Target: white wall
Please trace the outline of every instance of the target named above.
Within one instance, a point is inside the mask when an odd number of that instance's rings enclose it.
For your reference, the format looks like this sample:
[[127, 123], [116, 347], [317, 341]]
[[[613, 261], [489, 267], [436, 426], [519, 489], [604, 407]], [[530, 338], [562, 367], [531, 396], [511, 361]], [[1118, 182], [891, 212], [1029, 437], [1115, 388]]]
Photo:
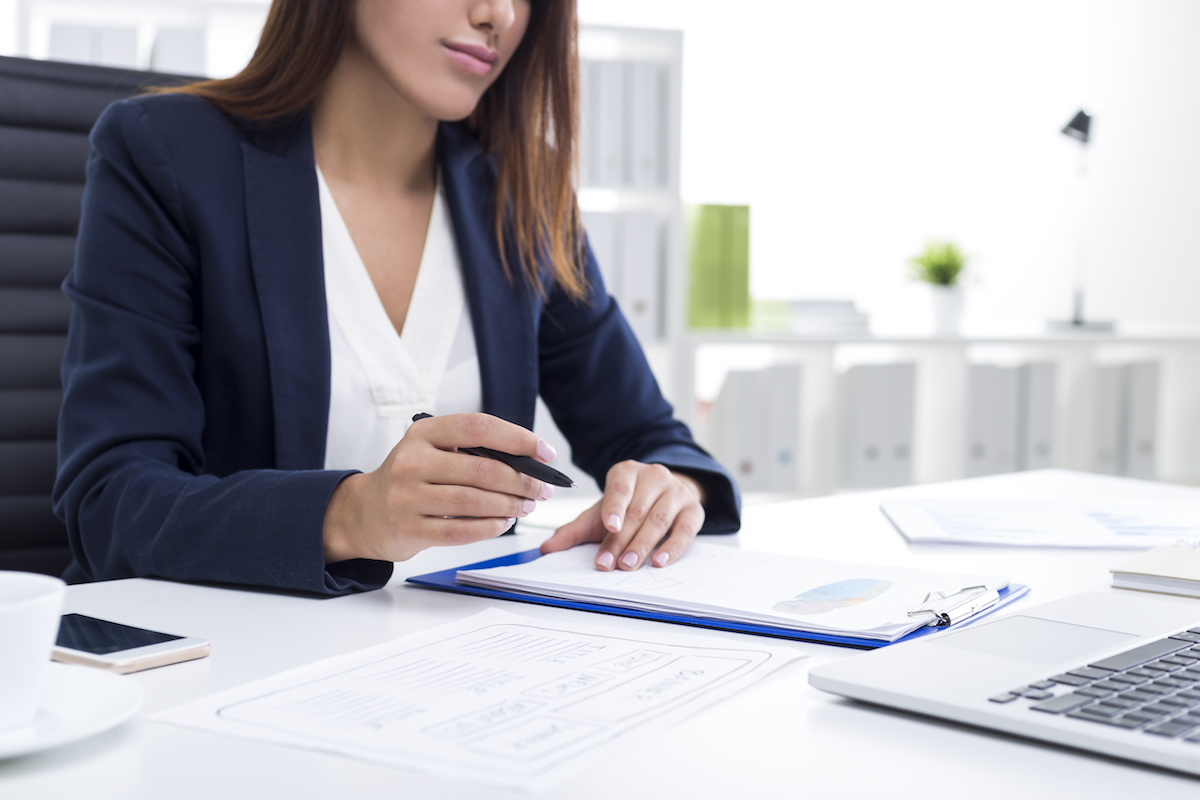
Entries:
[[[1095, 114], [1090, 160], [1090, 210], [1086, 235], [1089, 316], [1200, 324], [1200, 146], [1200, 2], [1189, 0], [1024, 0], [984, 3], [959, 0], [748, 0], [578, 0], [584, 23], [671, 28], [685, 31], [682, 191], [688, 202], [749, 203], [752, 207], [752, 292], [758, 298], [853, 297], [872, 314], [876, 330], [911, 328], [927, 319], [923, 293], [906, 279], [905, 261], [928, 236], [953, 236], [974, 256], [967, 324], [1068, 316], [1075, 254], [1071, 204], [1077, 187], [1075, 144], [1057, 132], [1079, 106]], [[0, 53], [15, 53], [19, 39], [9, 21], [23, 8], [36, 30], [28, 46], [42, 56], [48, 29], [40, 15], [74, 8], [155, 16], [191, 14], [208, 29], [207, 72], [231, 75], [251, 53], [267, 2], [253, 0], [0, 0]]]
[[1191, 145], [1200, 130], [1200, 3], [1183, 0], [1019, 0], [987, 4], [957, 0], [740, 0], [580, 0], [580, 16], [585, 23], [675, 28], [685, 31], [682, 189], [686, 202], [749, 203], [752, 207], [752, 291], [757, 298], [853, 297], [872, 314], [878, 328], [911, 327], [926, 314], [921, 291], [906, 280], [905, 261], [928, 236], [953, 236], [973, 255], [975, 279], [968, 306], [968, 323], [1069, 315], [1074, 254], [1071, 201], [1077, 182], [1076, 144], [1058, 132], [1080, 106], [1095, 114], [1090, 160], [1091, 208], [1086, 238], [1090, 315], [1187, 323], [1200, 323], [1200, 148]]

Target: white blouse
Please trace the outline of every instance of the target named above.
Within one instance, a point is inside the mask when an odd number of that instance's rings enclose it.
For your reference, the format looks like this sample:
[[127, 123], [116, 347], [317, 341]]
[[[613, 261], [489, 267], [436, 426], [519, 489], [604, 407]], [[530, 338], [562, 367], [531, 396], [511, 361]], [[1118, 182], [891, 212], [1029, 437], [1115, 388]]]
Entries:
[[325, 469], [372, 471], [380, 465], [405, 432], [414, 414], [424, 412], [438, 415], [482, 410], [481, 383], [473, 330], [462, 283], [460, 262], [439, 178], [421, 262], [402, 333], [396, 333], [326, 182], [317, 168], [331, 353], [331, 388]]

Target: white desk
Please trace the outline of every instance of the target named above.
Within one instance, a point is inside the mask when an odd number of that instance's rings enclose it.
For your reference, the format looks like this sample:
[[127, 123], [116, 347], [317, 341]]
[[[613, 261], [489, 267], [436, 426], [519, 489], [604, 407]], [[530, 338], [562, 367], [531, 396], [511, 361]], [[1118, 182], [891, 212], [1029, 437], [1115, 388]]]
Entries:
[[[405, 577], [535, 546], [542, 537], [526, 534], [453, 550], [430, 551], [398, 567], [395, 580], [382, 591], [328, 600], [143, 580], [127, 580], [71, 587], [67, 598], [70, 609], [135, 625], [209, 638], [213, 649], [209, 658], [129, 676], [145, 690], [146, 704], [135, 720], [90, 740], [0, 765], [0, 798], [70, 798], [366, 798], [370, 797], [487, 798], [524, 796], [322, 754], [228, 739], [145, 721], [146, 716], [195, 697], [471, 615], [489, 605], [549, 620], [577, 619], [578, 612], [429, 591], [403, 585]], [[602, 772], [582, 775], [550, 790], [543, 796], [576, 798], [853, 797], [1090, 798], [1130, 798], [1161, 790], [1164, 796], [1196, 796], [1200, 782], [1185, 776], [847, 701], [809, 687], [805, 669], [829, 659], [854, 657], [856, 651], [820, 645], [781, 642], [813, 657], [698, 715], [653, 745], [625, 751]], [[750, 507], [742, 535], [726, 540], [753, 549], [969, 572], [1004, 573], [1034, 589], [1016, 608], [1110, 585], [1108, 569], [1130, 555], [1119, 551], [1047, 551], [908, 546], [876, 509], [879, 497], [1066, 496], [1197, 497], [1200, 490], [1055, 471], [1047, 471]], [[599, 615], [587, 620], [653, 635], [661, 624]], [[697, 635], [732, 642], [742, 635], [691, 629]]]

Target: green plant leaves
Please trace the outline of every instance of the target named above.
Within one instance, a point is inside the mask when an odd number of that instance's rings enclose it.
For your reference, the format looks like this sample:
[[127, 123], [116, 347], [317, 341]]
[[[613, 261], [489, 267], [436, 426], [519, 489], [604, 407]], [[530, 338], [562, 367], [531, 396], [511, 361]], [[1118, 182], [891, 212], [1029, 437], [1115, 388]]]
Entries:
[[927, 242], [923, 251], [909, 260], [913, 278], [931, 284], [945, 286], [956, 285], [966, 266], [966, 257], [962, 250], [951, 240], [931, 240]]

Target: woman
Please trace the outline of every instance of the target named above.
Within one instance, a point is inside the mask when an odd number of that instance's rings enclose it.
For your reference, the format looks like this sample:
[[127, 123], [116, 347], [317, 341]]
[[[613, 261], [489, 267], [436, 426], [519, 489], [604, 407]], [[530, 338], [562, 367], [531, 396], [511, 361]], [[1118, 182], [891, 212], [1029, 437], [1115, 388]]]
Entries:
[[[679, 557], [698, 531], [727, 532], [738, 527], [738, 498], [730, 479], [673, 418], [622, 315], [605, 291], [580, 231], [570, 180], [576, 125], [575, 19], [572, 0], [275, 0], [251, 64], [237, 76], [113, 104], [95, 125], [75, 267], [63, 287], [74, 303], [66, 353], [55, 510], [67, 523], [75, 559], [65, 575], [73, 581], [141, 575], [262, 585], [337, 594], [383, 586], [393, 565], [428, 547], [477, 541], [504, 533], [554, 489], [494, 461], [455, 452], [457, 447], [482, 446], [551, 461], [554, 452], [529, 431], [539, 391], [572, 444], [576, 462], [605, 487], [601, 501], [545, 542], [544, 553], [598, 540], [597, 569], [660, 567]], [[436, 414], [407, 427], [417, 410]]]

